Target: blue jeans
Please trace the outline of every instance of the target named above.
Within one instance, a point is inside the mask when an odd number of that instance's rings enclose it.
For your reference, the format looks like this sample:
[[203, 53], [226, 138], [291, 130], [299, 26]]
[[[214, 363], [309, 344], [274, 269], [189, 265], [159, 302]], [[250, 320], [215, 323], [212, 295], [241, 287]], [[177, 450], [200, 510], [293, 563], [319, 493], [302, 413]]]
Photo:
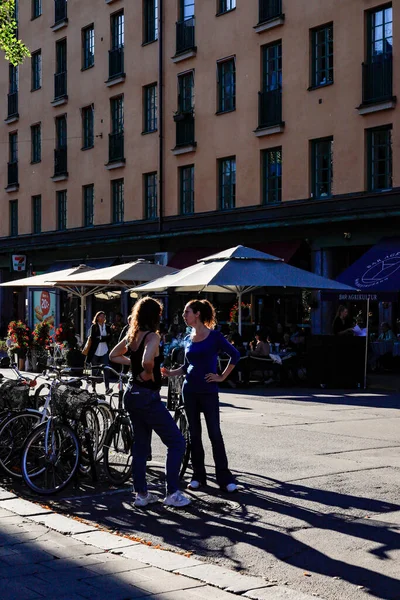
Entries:
[[183, 391], [184, 403], [189, 425], [190, 438], [191, 444], [191, 453], [193, 472], [193, 479], [205, 485], [207, 477], [205, 467], [205, 455], [202, 440], [201, 413], [203, 413], [205, 418], [209, 437], [211, 442], [215, 466], [217, 483], [221, 488], [225, 488], [228, 484], [234, 482], [234, 478], [228, 467], [228, 462], [224, 443], [220, 427], [219, 397], [217, 392], [205, 393], [197, 393], [185, 390], [185, 385]]
[[[94, 355], [92, 359], [92, 367], [95, 367], [97, 365], [109, 365], [109, 363], [108, 352], [102, 356], [98, 356]], [[103, 378], [106, 390], [109, 388], [109, 382], [110, 376], [109, 372], [106, 368], [103, 372]], [[99, 374], [99, 370], [97, 370], [94, 368], [92, 369], [93, 375], [97, 375]]]
[[146, 472], [146, 464], [152, 431], [153, 429], [168, 448], [165, 469], [167, 494], [171, 494], [179, 490], [179, 475], [180, 467], [185, 450], [185, 441], [173, 419], [161, 400], [159, 391], [152, 390], [132, 384], [128, 386], [124, 396], [125, 408], [130, 416], [132, 423], [134, 438], [132, 453], [132, 459], [134, 488], [136, 492], [145, 495], [147, 491]]

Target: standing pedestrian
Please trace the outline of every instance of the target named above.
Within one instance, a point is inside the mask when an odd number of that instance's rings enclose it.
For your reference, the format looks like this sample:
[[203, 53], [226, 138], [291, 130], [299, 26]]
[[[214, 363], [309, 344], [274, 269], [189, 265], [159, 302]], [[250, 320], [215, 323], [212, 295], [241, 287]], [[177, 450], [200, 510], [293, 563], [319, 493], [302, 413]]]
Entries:
[[[110, 354], [110, 360], [125, 365], [131, 365], [132, 376], [124, 396], [125, 407], [131, 418], [134, 436], [132, 459], [134, 487], [136, 493], [135, 506], [144, 507], [158, 500], [157, 496], [148, 492], [146, 478], [146, 466], [152, 430], [156, 432], [167, 447], [166, 472], [166, 496], [163, 503], [169, 506], [184, 507], [190, 503], [190, 499], [179, 491], [179, 471], [185, 449], [185, 441], [173, 419], [160, 399], [161, 377], [160, 367], [162, 360], [160, 353], [160, 337], [158, 332], [162, 310], [162, 304], [148, 296], [138, 301], [134, 306], [127, 337], [116, 345]], [[130, 350], [130, 358], [124, 355]]]
[[[205, 457], [201, 434], [201, 413], [204, 413], [209, 436], [212, 446], [217, 482], [222, 490], [232, 492], [237, 491], [237, 486], [229, 469], [225, 447], [220, 427], [220, 421], [218, 383], [224, 381], [232, 371], [239, 360], [240, 354], [236, 348], [226, 340], [222, 334], [214, 329], [216, 323], [214, 306], [207, 300], [192, 300], [185, 306], [183, 317], [187, 325], [192, 328], [192, 332], [186, 340], [185, 349], [185, 362], [180, 368], [173, 370], [163, 369], [162, 373], [166, 376], [177, 376], [185, 373], [185, 379], [182, 390], [189, 426], [193, 472], [193, 479], [188, 485], [189, 489], [195, 490], [206, 484]], [[230, 361], [221, 375], [217, 374], [217, 358], [220, 351], [230, 355]]]
[[[109, 361], [108, 357], [109, 349], [108, 345], [111, 338], [111, 334], [110, 327], [106, 323], [106, 315], [102, 310], [96, 313], [93, 319], [89, 334], [91, 341], [91, 345], [87, 357], [87, 361], [94, 367], [97, 365], [109, 365]], [[107, 369], [104, 369], [103, 376], [105, 387], [105, 393], [109, 394], [111, 390], [109, 386], [109, 373]]]

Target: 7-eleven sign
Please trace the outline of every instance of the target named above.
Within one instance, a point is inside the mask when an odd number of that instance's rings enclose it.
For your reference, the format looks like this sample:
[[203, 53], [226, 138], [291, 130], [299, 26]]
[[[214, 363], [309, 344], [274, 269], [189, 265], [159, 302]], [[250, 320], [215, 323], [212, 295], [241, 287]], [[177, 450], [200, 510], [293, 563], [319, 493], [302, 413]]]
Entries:
[[26, 269], [26, 255], [12, 255], [12, 262], [13, 270], [16, 271], [25, 271]]

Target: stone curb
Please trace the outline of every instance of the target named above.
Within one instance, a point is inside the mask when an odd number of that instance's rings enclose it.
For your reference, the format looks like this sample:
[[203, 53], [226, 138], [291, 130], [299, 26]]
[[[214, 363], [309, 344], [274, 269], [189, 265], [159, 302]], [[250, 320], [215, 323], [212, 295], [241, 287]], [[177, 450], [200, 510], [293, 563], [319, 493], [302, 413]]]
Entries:
[[119, 555], [127, 560], [131, 559], [150, 566], [169, 572], [175, 573], [237, 595], [254, 600], [314, 600], [315, 597], [295, 592], [284, 586], [277, 586], [260, 577], [242, 575], [228, 569], [176, 553], [154, 548], [122, 536], [104, 531], [96, 527], [56, 513], [33, 502], [22, 499], [0, 487], [0, 508], [69, 537], [84, 544]]

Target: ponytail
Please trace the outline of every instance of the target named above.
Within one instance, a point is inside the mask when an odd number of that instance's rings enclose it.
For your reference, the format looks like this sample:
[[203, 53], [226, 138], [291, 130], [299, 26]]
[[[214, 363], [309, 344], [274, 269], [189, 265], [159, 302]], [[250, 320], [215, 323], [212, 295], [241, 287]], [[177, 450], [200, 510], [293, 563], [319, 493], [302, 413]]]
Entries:
[[216, 312], [214, 307], [207, 299], [200, 300], [192, 300], [187, 303], [194, 313], [200, 312], [200, 319], [203, 324], [211, 329], [214, 329], [217, 323], [216, 316]]

